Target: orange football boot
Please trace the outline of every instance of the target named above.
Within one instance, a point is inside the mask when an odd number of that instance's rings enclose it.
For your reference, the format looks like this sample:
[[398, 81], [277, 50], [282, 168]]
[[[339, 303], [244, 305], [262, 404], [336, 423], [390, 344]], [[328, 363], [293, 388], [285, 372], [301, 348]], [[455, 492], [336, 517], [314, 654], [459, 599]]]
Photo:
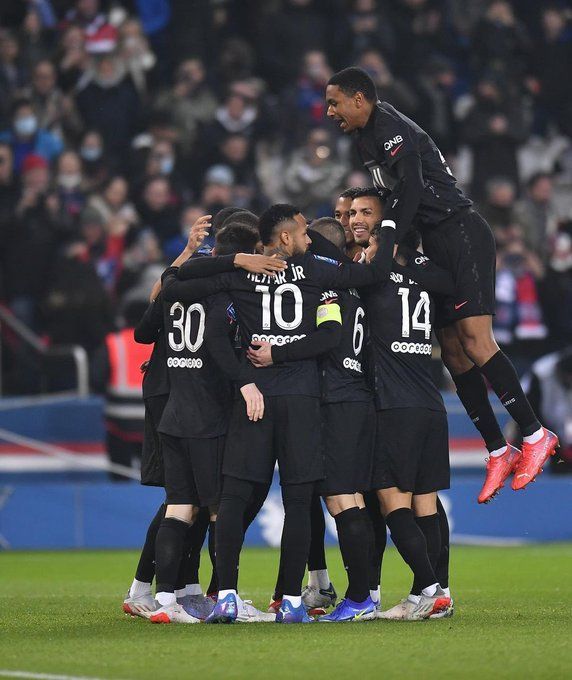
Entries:
[[523, 441], [522, 448], [522, 455], [517, 465], [511, 486], [513, 490], [520, 490], [525, 488], [530, 482], [534, 481], [537, 475], [541, 472], [544, 465], [550, 456], [554, 455], [559, 445], [558, 437], [552, 432], [543, 427], [543, 435], [541, 439], [532, 445]]
[[502, 455], [495, 457], [490, 456], [487, 461], [485, 481], [478, 497], [478, 503], [480, 504], [489, 502], [499, 490], [503, 487], [506, 480], [515, 470], [518, 463], [521, 457], [521, 452], [516, 448], [507, 443], [507, 450]]

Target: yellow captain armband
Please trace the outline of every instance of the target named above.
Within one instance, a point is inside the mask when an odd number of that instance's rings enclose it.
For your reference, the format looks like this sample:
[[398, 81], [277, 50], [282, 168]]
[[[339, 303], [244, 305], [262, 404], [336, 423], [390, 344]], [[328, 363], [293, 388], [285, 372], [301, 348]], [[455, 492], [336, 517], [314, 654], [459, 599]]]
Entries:
[[333, 304], [320, 305], [317, 310], [317, 314], [316, 323], [317, 326], [325, 322], [334, 321], [342, 324], [341, 308], [338, 304], [332, 303]]

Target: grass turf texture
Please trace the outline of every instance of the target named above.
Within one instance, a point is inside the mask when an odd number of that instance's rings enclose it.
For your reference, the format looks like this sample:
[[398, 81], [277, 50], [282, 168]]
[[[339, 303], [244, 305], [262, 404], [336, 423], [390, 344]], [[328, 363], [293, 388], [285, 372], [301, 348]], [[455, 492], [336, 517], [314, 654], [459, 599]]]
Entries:
[[[416, 678], [441, 677], [552, 678], [569, 677], [572, 593], [569, 582], [572, 544], [557, 545], [510, 548], [454, 547], [452, 561], [452, 585], [457, 611], [452, 619], [430, 622], [406, 623], [379, 621], [354, 624], [320, 624], [281, 626], [275, 624], [193, 625], [158, 625], [125, 616], [120, 608], [137, 560], [135, 552], [0, 553], [0, 669], [104, 678], [261, 678], [324, 677], [363, 678], [375, 676]], [[245, 549], [241, 562], [242, 594], [263, 609], [267, 605], [277, 565], [277, 551], [269, 549]], [[384, 606], [391, 606], [407, 592], [411, 576], [394, 549], [388, 550], [384, 567]], [[328, 555], [331, 575], [339, 593], [345, 587], [345, 576], [337, 551], [332, 549]], [[205, 584], [210, 563], [204, 554], [202, 576]]]

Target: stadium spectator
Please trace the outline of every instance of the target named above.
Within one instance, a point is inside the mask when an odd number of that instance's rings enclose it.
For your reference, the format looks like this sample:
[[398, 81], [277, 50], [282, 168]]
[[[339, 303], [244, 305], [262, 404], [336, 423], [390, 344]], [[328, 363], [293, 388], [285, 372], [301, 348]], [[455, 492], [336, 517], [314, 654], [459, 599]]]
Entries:
[[189, 155], [197, 136], [197, 132], [200, 126], [211, 122], [214, 118], [217, 107], [217, 100], [207, 83], [204, 65], [200, 59], [195, 58], [183, 61], [179, 66], [176, 73], [174, 85], [157, 97], [157, 109], [170, 113], [177, 131], [180, 144], [184, 153]]
[[0, 113], [2, 114], [0, 118], [0, 124], [6, 124], [9, 120], [9, 104], [12, 98], [18, 90], [26, 85], [27, 75], [26, 70], [20, 56], [20, 50], [19, 43], [15, 35], [3, 29], [0, 33]]
[[284, 188], [289, 200], [299, 206], [300, 210], [309, 217], [317, 217], [330, 214], [332, 197], [341, 186], [342, 179], [348, 168], [342, 160], [337, 157], [329, 132], [324, 128], [316, 128], [308, 134], [305, 145], [294, 150], [286, 166], [284, 174]]
[[118, 159], [127, 151], [131, 139], [138, 130], [141, 112], [140, 99], [132, 79], [122, 61], [112, 54], [106, 54], [97, 59], [94, 69], [88, 74], [85, 83], [78, 88], [77, 105], [85, 125], [100, 132], [110, 155]]
[[477, 199], [482, 198], [486, 182], [493, 176], [502, 176], [508, 178], [518, 187], [519, 179], [517, 160], [517, 149], [526, 139], [527, 129], [523, 114], [522, 104], [517, 98], [508, 96], [505, 82], [495, 75], [489, 73], [480, 77], [476, 90], [474, 102], [463, 121], [463, 137], [473, 152], [472, 196]]
[[539, 356], [545, 348], [544, 342], [548, 333], [543, 318], [537, 282], [543, 278], [544, 271], [541, 261], [533, 251], [528, 250], [522, 236], [518, 234], [518, 230], [514, 230], [510, 239], [499, 252], [498, 257], [496, 285], [496, 313], [493, 324], [496, 339], [509, 355], [518, 373], [522, 375], [529, 367], [533, 359]]
[[47, 161], [52, 161], [63, 151], [63, 145], [59, 137], [44, 129], [40, 128], [31, 101], [23, 98], [15, 101], [12, 108], [12, 129], [0, 133], [0, 140], [10, 144], [14, 155], [14, 166], [17, 172], [21, 171], [25, 158], [31, 154], [42, 156]]
[[552, 457], [550, 462], [553, 472], [564, 474], [572, 473], [572, 349], [568, 349], [545, 356], [534, 363], [529, 373], [524, 379], [524, 386], [529, 400], [535, 411], [559, 437], [561, 448], [557, 455]]
[[550, 340], [552, 349], [560, 349], [572, 345], [572, 295], [572, 222], [566, 222], [561, 224], [553, 242], [544, 279], [541, 288], [541, 296], [545, 318], [550, 332]]
[[537, 173], [528, 180], [526, 196], [516, 202], [513, 215], [516, 222], [521, 226], [527, 245], [543, 259], [547, 257], [549, 249], [550, 237], [554, 235], [557, 227], [557, 215], [552, 200], [553, 188], [552, 177], [544, 173]]
[[357, 64], [368, 73], [375, 83], [379, 99], [388, 102], [404, 113], [409, 116], [415, 115], [419, 108], [419, 101], [417, 96], [413, 89], [407, 85], [404, 81], [395, 77], [394, 76], [382, 54], [376, 49], [369, 49], [362, 53]]
[[31, 86], [24, 89], [21, 94], [30, 100], [40, 128], [47, 130], [70, 142], [75, 142], [82, 129], [82, 123], [76, 110], [73, 98], [64, 94], [57, 85], [57, 72], [52, 62], [46, 59], [36, 63], [32, 72]]
[[48, 283], [51, 265], [59, 239], [58, 226], [56, 219], [58, 205], [53, 196], [49, 194], [50, 174], [47, 161], [41, 155], [29, 154], [24, 160], [22, 168], [22, 187], [7, 237], [5, 268], [8, 301], [13, 312], [25, 323], [36, 330], [40, 330], [38, 314], [38, 308]]
[[83, 182], [83, 173], [81, 159], [75, 151], [66, 151], [58, 158], [55, 177], [56, 189], [55, 195], [58, 202], [58, 213], [57, 217], [61, 228], [65, 227], [66, 231], [75, 232], [78, 224], [80, 214], [86, 203], [87, 197]]
[[563, 7], [556, 4], [550, 4], [542, 9], [541, 18], [542, 37], [536, 44], [531, 60], [532, 72], [537, 82], [532, 85], [539, 93], [539, 100], [541, 124], [541, 130], [546, 133], [546, 128], [549, 123], [556, 123], [564, 134], [570, 135], [572, 131], [570, 120], [572, 112], [572, 90], [562, 84], [572, 82], [572, 29], [569, 23], [569, 19]]
[[110, 173], [110, 163], [105, 154], [103, 139], [100, 133], [94, 130], [87, 130], [81, 139], [79, 146], [79, 154], [83, 163], [85, 184], [88, 191], [97, 191], [109, 177]]
[[512, 181], [503, 177], [498, 177], [494, 176], [486, 182], [485, 188], [485, 194], [483, 202], [478, 206], [481, 213], [494, 230], [496, 241], [502, 243], [507, 239], [503, 234], [513, 222], [513, 214], [516, 195], [516, 190]]
[[[125, 304], [123, 311], [125, 326], [121, 331], [108, 334], [105, 339], [105, 343], [98, 351], [93, 361], [97, 368], [97, 379], [94, 386], [100, 391], [104, 391], [106, 397], [104, 411], [107, 451], [110, 462], [129, 467], [137, 464], [141, 457], [144, 426], [144, 410], [142, 396], [142, 375], [140, 369], [141, 364], [149, 359], [152, 347], [136, 343], [134, 339], [134, 329], [147, 307], [147, 300], [132, 299]], [[115, 481], [125, 481], [125, 477], [111, 473], [111, 479]]]
[[179, 229], [177, 213], [172, 203], [171, 186], [167, 178], [160, 176], [151, 178], [146, 181], [141, 199], [137, 207], [142, 226], [150, 228], [157, 236], [161, 243], [178, 234]]

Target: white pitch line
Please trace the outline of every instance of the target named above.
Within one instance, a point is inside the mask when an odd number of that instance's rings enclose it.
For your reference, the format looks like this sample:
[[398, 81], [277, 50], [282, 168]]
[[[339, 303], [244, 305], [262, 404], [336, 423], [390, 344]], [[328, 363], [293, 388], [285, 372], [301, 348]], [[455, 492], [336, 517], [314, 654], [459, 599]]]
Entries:
[[0, 669], [0, 677], [21, 678], [35, 680], [104, 680], [100, 678], [82, 676], [75, 676], [51, 674], [27, 672], [28, 671], [6, 670]]

